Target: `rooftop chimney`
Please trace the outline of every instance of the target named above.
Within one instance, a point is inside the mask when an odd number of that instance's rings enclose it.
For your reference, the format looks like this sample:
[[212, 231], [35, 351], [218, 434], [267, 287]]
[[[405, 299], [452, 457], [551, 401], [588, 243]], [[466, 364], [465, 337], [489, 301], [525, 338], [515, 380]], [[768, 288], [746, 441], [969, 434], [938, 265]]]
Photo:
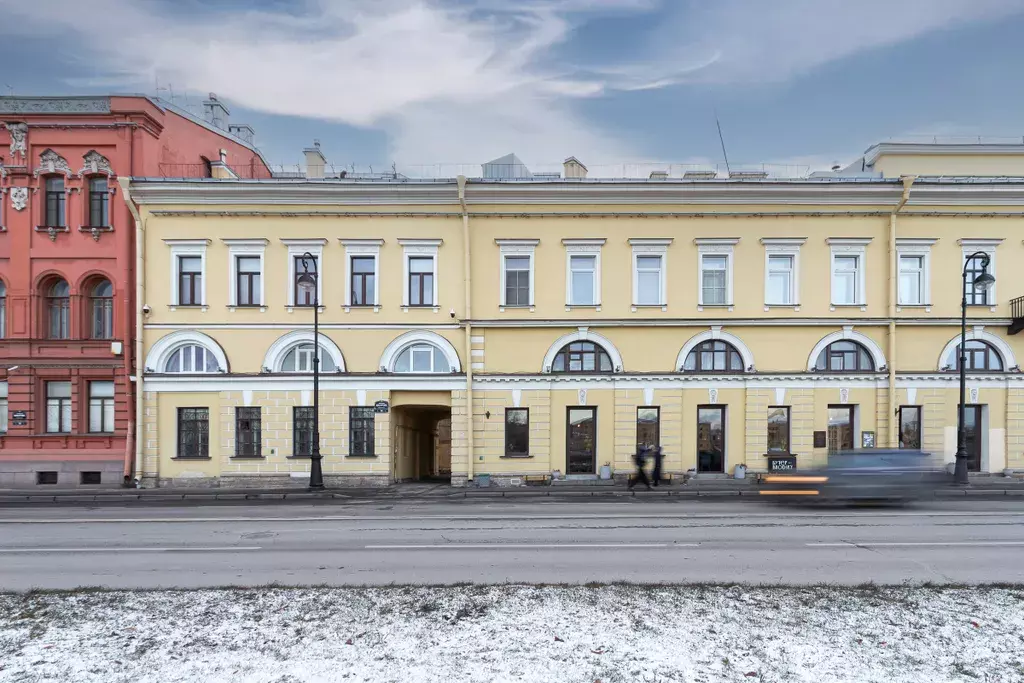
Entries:
[[218, 129], [226, 129], [230, 113], [226, 106], [218, 100], [216, 94], [211, 92], [208, 99], [203, 104], [205, 121]]
[[249, 124], [230, 124], [228, 127], [228, 133], [251, 145], [254, 141], [254, 130]]
[[571, 156], [563, 161], [564, 177], [567, 178], [574, 178], [581, 179], [587, 177], [588, 170], [580, 161], [573, 156]]
[[320, 149], [320, 144], [319, 140], [314, 140], [313, 147], [303, 149], [306, 163], [306, 177], [310, 179], [321, 179], [324, 177], [326, 160]]

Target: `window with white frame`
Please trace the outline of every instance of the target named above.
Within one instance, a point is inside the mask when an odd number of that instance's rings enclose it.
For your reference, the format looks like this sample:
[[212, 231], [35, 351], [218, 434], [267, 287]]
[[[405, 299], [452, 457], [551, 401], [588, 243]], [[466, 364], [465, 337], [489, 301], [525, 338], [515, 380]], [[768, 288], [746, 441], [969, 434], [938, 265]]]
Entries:
[[169, 355], [163, 369], [167, 373], [214, 373], [220, 370], [216, 356], [206, 348], [198, 344], [187, 344], [178, 348]]
[[432, 308], [436, 313], [439, 309], [438, 290], [438, 253], [443, 241], [439, 239], [400, 239], [399, 244], [403, 246], [403, 307], [417, 307]]
[[666, 287], [666, 265], [667, 249], [673, 239], [643, 238], [632, 238], [629, 240], [633, 250], [633, 306], [659, 306], [664, 308], [667, 304]]
[[563, 239], [567, 254], [566, 273], [566, 306], [601, 307], [601, 249], [606, 240], [602, 239]]
[[534, 307], [534, 254], [538, 239], [495, 239], [499, 247], [500, 261], [500, 307]]
[[699, 306], [733, 306], [733, 251], [740, 238], [699, 238], [694, 241], [698, 247], [699, 266], [698, 271], [699, 280], [698, 284]]
[[866, 302], [865, 283], [865, 265], [866, 247], [872, 238], [829, 238], [827, 241], [831, 248], [831, 301], [833, 306], [864, 306]]
[[[304, 343], [295, 346], [286, 353], [281, 362], [281, 372], [288, 372], [309, 373], [314, 371], [314, 343]], [[319, 350], [318, 358], [320, 365], [320, 372], [336, 372], [338, 368], [332, 356], [321, 346]]]
[[170, 247], [171, 257], [171, 307], [182, 306], [206, 306], [206, 253], [210, 240], [204, 239], [168, 239], [163, 241]]
[[931, 246], [938, 240], [921, 238], [903, 238], [897, 240], [898, 286], [898, 306], [930, 306], [930, 256]]
[[228, 247], [229, 255], [229, 306], [246, 307], [264, 307], [266, 304], [264, 286], [264, 269], [265, 251], [268, 239], [222, 239]]
[[451, 367], [447, 358], [442, 350], [432, 344], [424, 343], [418, 343], [405, 348], [398, 354], [394, 363], [394, 373], [446, 373], [451, 371]]
[[762, 238], [761, 242], [765, 248], [766, 259], [765, 266], [765, 306], [799, 306], [799, 254], [801, 246], [807, 238]]
[[379, 251], [384, 242], [382, 239], [344, 239], [340, 240], [345, 249], [345, 254], [347, 269], [345, 304], [346, 312], [351, 307], [372, 307], [377, 311], [380, 305], [379, 290], [380, 279], [379, 268]]
[[115, 413], [114, 381], [89, 381], [89, 433], [113, 433]]
[[969, 257], [979, 252], [986, 254], [989, 258], [989, 262], [984, 270], [995, 278], [996, 272], [996, 248], [1004, 240], [987, 238], [964, 238], [959, 240], [963, 253], [963, 258], [961, 262], [967, 273], [967, 279], [964, 292], [968, 306], [985, 306], [994, 307], [997, 301], [996, 294], [999, 279], [987, 289], [978, 289], [973, 286], [973, 282], [982, 272], [982, 257], [976, 257], [968, 261]]
[[282, 238], [281, 242], [287, 246], [288, 252], [289, 274], [287, 285], [287, 305], [290, 311], [295, 307], [312, 305], [314, 298], [313, 293], [300, 292], [301, 288], [297, 287], [297, 278], [304, 272], [302, 258], [307, 252], [314, 258], [306, 264], [310, 274], [314, 274], [317, 288], [315, 299], [320, 307], [324, 305], [324, 294], [323, 249], [328, 240], [319, 238], [307, 239], [300, 239]]

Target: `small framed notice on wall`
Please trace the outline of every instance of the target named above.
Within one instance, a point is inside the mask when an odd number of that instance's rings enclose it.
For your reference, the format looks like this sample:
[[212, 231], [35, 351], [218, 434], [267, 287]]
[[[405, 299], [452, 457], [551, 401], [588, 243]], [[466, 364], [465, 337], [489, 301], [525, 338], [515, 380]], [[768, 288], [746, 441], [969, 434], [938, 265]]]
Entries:
[[827, 431], [814, 431], [813, 436], [813, 448], [826, 448], [826, 439]]
[[865, 431], [862, 434], [862, 448], [875, 448], [875, 432]]

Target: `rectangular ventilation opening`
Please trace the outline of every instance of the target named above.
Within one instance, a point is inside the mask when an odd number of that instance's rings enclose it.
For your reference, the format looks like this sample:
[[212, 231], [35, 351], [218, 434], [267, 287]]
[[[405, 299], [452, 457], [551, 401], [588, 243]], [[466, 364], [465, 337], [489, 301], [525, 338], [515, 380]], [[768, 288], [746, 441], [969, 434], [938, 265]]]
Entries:
[[101, 472], [84, 471], [80, 473], [80, 483], [83, 485], [98, 485], [102, 483], [101, 478]]
[[36, 474], [36, 481], [37, 485], [56, 485], [58, 482], [58, 471], [38, 471]]

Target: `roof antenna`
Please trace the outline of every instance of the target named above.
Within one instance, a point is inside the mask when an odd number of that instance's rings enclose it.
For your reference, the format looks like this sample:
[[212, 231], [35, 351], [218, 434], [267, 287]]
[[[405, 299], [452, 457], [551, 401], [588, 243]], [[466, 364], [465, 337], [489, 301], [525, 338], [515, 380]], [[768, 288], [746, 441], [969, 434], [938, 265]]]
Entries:
[[715, 115], [716, 123], [717, 128], [723, 155], [727, 171], [727, 175], [731, 177], [731, 170], [730, 168], [723, 136], [719, 119], [717, 114], [717, 110], [715, 110], [714, 115]]

